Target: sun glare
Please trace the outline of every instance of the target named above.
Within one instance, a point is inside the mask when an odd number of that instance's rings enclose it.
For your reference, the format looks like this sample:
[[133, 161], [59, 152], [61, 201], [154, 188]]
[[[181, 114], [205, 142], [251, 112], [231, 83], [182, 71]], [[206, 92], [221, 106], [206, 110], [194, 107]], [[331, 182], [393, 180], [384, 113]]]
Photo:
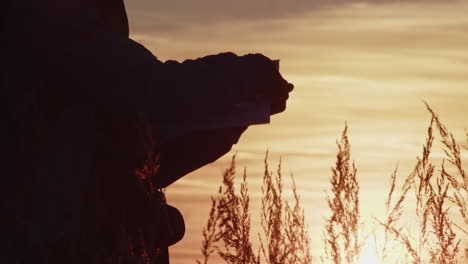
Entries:
[[363, 252], [362, 252], [359, 260], [359, 264], [384, 264], [384, 262], [380, 261], [380, 259], [376, 256], [374, 252], [370, 251], [365, 251]]
[[362, 249], [359, 258], [359, 264], [384, 264], [377, 255], [375, 248], [375, 243], [373, 239], [368, 239]]

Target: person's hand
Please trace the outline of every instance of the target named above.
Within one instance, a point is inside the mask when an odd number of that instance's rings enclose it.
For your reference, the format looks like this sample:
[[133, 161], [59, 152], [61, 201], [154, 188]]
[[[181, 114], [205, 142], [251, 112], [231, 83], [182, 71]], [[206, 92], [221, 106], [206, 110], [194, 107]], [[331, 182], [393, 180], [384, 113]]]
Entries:
[[276, 68], [273, 61], [261, 54], [249, 54], [242, 57], [244, 61], [246, 73], [245, 85], [247, 89], [253, 89], [255, 92], [248, 91], [250, 95], [254, 95], [256, 99], [265, 100], [265, 99], [271, 102], [271, 115], [285, 111], [286, 106], [286, 102], [289, 97], [289, 92], [293, 91], [293, 85], [284, 79]]

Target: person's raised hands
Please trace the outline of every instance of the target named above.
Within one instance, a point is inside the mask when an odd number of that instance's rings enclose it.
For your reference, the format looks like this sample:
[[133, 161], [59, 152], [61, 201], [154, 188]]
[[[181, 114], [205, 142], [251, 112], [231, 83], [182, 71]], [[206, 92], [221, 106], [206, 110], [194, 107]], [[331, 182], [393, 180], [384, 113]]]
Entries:
[[259, 100], [268, 100], [271, 104], [271, 115], [285, 111], [286, 106], [286, 101], [289, 97], [289, 92], [293, 91], [293, 85], [285, 80], [281, 75], [272, 60], [261, 54], [249, 54], [242, 57], [243, 63], [246, 70], [244, 87], [248, 90], [249, 95], [254, 97]]

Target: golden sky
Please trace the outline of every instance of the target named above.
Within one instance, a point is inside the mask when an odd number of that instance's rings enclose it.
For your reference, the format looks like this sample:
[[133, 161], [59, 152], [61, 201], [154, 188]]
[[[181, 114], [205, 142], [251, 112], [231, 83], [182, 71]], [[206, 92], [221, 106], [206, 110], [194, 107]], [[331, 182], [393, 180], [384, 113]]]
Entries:
[[[253, 207], [257, 207], [265, 152], [269, 148], [271, 167], [276, 165], [281, 155], [285, 174], [294, 173], [309, 224], [313, 247], [321, 243], [321, 229], [328, 209], [324, 198], [336, 152], [335, 142], [339, 137], [346, 121], [348, 125], [353, 158], [356, 162], [361, 188], [362, 214], [364, 218], [381, 214], [389, 177], [397, 162], [401, 178], [408, 174], [424, 142], [430, 118], [422, 100], [429, 103], [460, 142], [465, 143], [464, 130], [468, 125], [468, 1], [325, 1], [280, 0], [234, 1], [204, 0], [197, 1], [180, 0], [176, 1], [127, 1], [132, 38], [146, 46], [161, 60], [195, 58], [230, 50], [240, 55], [253, 52], [263, 53], [273, 59], [281, 59], [281, 72], [286, 79], [296, 85], [285, 112], [273, 117], [270, 125], [250, 127], [230, 154], [180, 180], [167, 189], [168, 201], [180, 209], [185, 216], [187, 231], [184, 240], [171, 248], [171, 263], [189, 263], [200, 257], [201, 232], [208, 216], [210, 196], [215, 194], [221, 181], [221, 174], [233, 153], [238, 150], [239, 169], [247, 165]], [[435, 162], [439, 164], [442, 153], [436, 143]], [[314, 255], [320, 254], [320, 249], [314, 249]]]

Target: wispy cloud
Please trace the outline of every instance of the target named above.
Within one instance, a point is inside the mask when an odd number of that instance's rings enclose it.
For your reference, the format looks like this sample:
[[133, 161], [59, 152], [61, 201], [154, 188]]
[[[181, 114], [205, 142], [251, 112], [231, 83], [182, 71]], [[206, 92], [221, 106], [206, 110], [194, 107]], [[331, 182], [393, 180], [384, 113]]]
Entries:
[[[359, 169], [358, 173], [363, 181], [363, 197], [369, 197], [367, 208], [375, 208], [376, 193], [387, 188], [388, 176], [399, 161], [401, 174], [408, 173], [421, 146], [430, 118], [421, 100], [426, 100], [434, 107], [457, 138], [464, 139], [463, 128], [467, 126], [468, 70], [468, 2], [461, 1], [369, 1], [365, 4], [348, 1], [332, 1], [328, 6], [322, 1], [251, 1], [252, 8], [247, 6], [248, 1], [231, 1], [226, 6], [222, 0], [208, 7], [209, 1], [193, 1], [151, 2], [151, 6], [135, 6], [130, 8], [130, 19], [134, 24], [132, 37], [146, 46], [163, 60], [193, 58], [224, 51], [233, 51], [237, 53], [260, 52], [272, 57], [281, 59], [281, 70], [286, 79], [296, 84], [285, 113], [273, 117], [270, 125], [250, 127], [233, 149], [238, 150], [239, 169], [247, 165], [253, 193], [257, 192], [266, 148], [270, 150], [272, 170], [281, 155], [285, 174], [294, 172], [300, 191], [304, 193], [311, 213], [315, 218], [324, 202], [317, 197], [326, 186], [336, 151], [335, 142], [347, 120], [353, 155]], [[228, 155], [217, 162], [197, 171], [171, 186], [168, 193], [174, 193], [173, 198], [192, 220], [200, 221], [201, 227], [207, 215], [209, 190], [214, 194], [221, 179], [221, 172], [229, 162]], [[199, 195], [207, 197], [206, 201], [193, 199], [202, 206], [184, 203], [188, 196], [193, 197]], [[187, 238], [196, 240], [192, 246], [199, 247], [200, 230], [193, 230]], [[265, 3], [277, 3], [276, 10]], [[204, 207], [206, 214], [200, 215], [198, 209]], [[295, 2], [297, 7], [287, 7]], [[251, 8], [243, 13], [241, 8]], [[182, 243], [178, 249], [186, 247]]]
[[[292, 0], [288, 1], [280, 0], [239, 0], [235, 1], [227, 0], [200, 0], [196, 1], [186, 0], [156, 0], [152, 1], [127, 1], [127, 7], [132, 14], [140, 14], [144, 15], [155, 14], [159, 16], [172, 16], [176, 25], [179, 22], [200, 23], [230, 21], [260, 20], [265, 19], [272, 19], [297, 17], [307, 13], [320, 11], [326, 9], [339, 8], [356, 5], [363, 7], [369, 5], [390, 4], [397, 5], [414, 4], [427, 5], [441, 2], [437, 0], [330, 0]], [[464, 0], [449, 0], [444, 2], [445, 4], [465, 2]]]

